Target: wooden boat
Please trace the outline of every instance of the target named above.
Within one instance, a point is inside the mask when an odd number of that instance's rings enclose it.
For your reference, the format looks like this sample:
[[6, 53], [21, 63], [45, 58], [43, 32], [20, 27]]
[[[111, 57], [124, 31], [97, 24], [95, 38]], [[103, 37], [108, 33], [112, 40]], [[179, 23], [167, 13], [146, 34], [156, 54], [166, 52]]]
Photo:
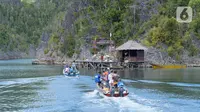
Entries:
[[109, 84], [105, 84], [107, 83], [103, 81], [102, 83], [105, 83], [100, 86], [97, 84], [97, 88], [99, 92], [108, 97], [124, 97], [128, 95], [129, 94], [128, 90], [124, 87], [116, 88], [112, 88], [112, 91], [110, 91], [109, 87], [106, 86]]
[[161, 65], [155, 64], [151, 64], [153, 69], [177, 69], [186, 68], [188, 66], [184, 65], [177, 65], [179, 64], [175, 65], [171, 64], [172, 65]]
[[63, 70], [63, 75], [67, 77], [79, 77], [80, 74], [79, 71], [70, 73], [66, 73], [64, 68]]

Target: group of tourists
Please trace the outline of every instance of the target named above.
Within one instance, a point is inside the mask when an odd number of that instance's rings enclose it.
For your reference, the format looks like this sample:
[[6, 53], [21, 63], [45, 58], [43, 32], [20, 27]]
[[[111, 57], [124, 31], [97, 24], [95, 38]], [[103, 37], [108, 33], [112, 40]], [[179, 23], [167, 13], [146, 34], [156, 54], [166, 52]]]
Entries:
[[74, 60], [71, 65], [72, 66], [66, 65], [64, 67], [63, 73], [66, 74], [71, 75], [75, 75], [79, 74], [79, 72], [76, 66]]
[[120, 77], [117, 73], [117, 71], [110, 70], [109, 68], [106, 70], [102, 72], [104, 73], [98, 72], [95, 76], [95, 81], [98, 85], [99, 87], [103, 88], [105, 87], [110, 89], [114, 87], [115, 88], [123, 87], [124, 86], [122, 81], [121, 81]]

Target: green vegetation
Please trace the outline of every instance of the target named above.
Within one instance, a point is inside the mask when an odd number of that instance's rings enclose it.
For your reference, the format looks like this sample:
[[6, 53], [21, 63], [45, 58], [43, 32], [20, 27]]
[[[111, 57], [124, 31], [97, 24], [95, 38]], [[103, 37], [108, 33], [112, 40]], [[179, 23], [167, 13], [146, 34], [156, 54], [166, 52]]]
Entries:
[[[43, 32], [45, 27], [52, 22], [52, 18], [59, 12], [64, 9], [58, 9], [56, 5], [57, 1], [58, 0], [38, 0], [37, 3], [34, 3], [34, 0], [22, 0], [21, 4], [19, 5], [3, 3], [0, 4], [0, 32], [1, 47], [0, 50], [4, 51], [11, 50], [26, 50], [24, 51], [28, 50], [30, 44], [32, 44], [36, 46], [37, 47], [39, 43], [40, 38]], [[63, 4], [61, 5], [65, 5], [67, 4]], [[9, 45], [11, 46], [6, 46]]]
[[[167, 46], [167, 49], [163, 49], [171, 56], [179, 60], [180, 56], [183, 52], [183, 50], [188, 50], [191, 56], [197, 55], [199, 51], [196, 47], [191, 40], [195, 38], [200, 38], [199, 32], [200, 24], [199, 13], [200, 9], [198, 4], [200, 4], [200, 0], [168, 0], [163, 2], [157, 5], [159, 12], [149, 16], [151, 16], [148, 20], [144, 22], [139, 16], [143, 11], [136, 9], [135, 18], [134, 15], [132, 5], [135, 4], [139, 5], [142, 4], [133, 0], [120, 0], [116, 1], [104, 0], [98, 1], [100, 0], [90, 0], [90, 5], [79, 12], [79, 14], [75, 13], [80, 17], [78, 22], [76, 23], [80, 24], [78, 28], [77, 33], [83, 32], [87, 32], [89, 30], [83, 30], [91, 28], [91, 25], [87, 26], [87, 24], [83, 24], [79, 21], [88, 21], [93, 22], [92, 27], [97, 29], [100, 37], [109, 38], [109, 34], [111, 31], [113, 35], [111, 39], [115, 41], [116, 45], [119, 45], [126, 41], [130, 39], [142, 40], [147, 46], [151, 46], [156, 47], [163, 50], [162, 45]], [[194, 10], [194, 18], [192, 23], [188, 24], [184, 24], [176, 22], [176, 12], [176, 8], [179, 6], [191, 6]], [[149, 1], [143, 2], [143, 8], [147, 8], [146, 11], [153, 10], [157, 10], [153, 5], [161, 1], [157, 0], [153, 0]], [[191, 37], [192, 33], [197, 37]], [[143, 15], [148, 15], [148, 12]], [[88, 27], [81, 27], [81, 25]], [[86, 16], [87, 14], [87, 18], [83, 18]], [[79, 35], [82, 36], [84, 35]]]
[[63, 46], [61, 47], [61, 51], [66, 54], [68, 55], [66, 56], [72, 57], [75, 51], [75, 45], [76, 47], [75, 43], [76, 44], [74, 37], [70, 34], [69, 35], [68, 34], [66, 38], [65, 38]]
[[[169, 55], [177, 59], [180, 59], [180, 55], [182, 54], [184, 49], [189, 51], [189, 56], [193, 56], [197, 55], [199, 51], [192, 41], [193, 39], [197, 39], [198, 40], [200, 36], [198, 32], [200, 25], [199, 13], [195, 13], [197, 10], [198, 12], [200, 8], [196, 6], [200, 3], [200, 0], [169, 0], [163, 4], [159, 10], [159, 14], [155, 16], [154, 16], [147, 22], [148, 24], [149, 25], [144, 28], [149, 28], [150, 25], [151, 27], [147, 34], [148, 34], [146, 39], [145, 37], [144, 43], [149, 46], [153, 46], [158, 48], [162, 47], [163, 44], [169, 47], [166, 51], [170, 54]], [[188, 5], [192, 7], [194, 11], [194, 17], [192, 22], [188, 24], [178, 23], [175, 18], [176, 17], [176, 13], [172, 13], [172, 12], [176, 12], [176, 7], [179, 6], [188, 6]], [[191, 37], [194, 33], [195, 37]]]
[[[43, 53], [47, 54], [51, 50], [58, 50], [70, 57], [75, 53], [81, 52], [78, 48], [83, 44], [93, 44], [80, 40], [86, 37], [91, 37], [91, 39], [100, 38], [109, 38], [110, 31], [112, 34], [112, 38], [117, 46], [125, 42], [130, 39], [133, 39], [141, 41], [146, 45], [155, 47], [166, 51], [171, 56], [179, 60], [183, 50], [189, 51], [191, 57], [197, 55], [199, 51], [194, 41], [200, 39], [200, 0], [151, 0], [147, 1], [143, 0], [139, 1], [133, 0], [86, 0], [81, 6], [78, 2], [67, 0], [22, 0], [21, 5], [4, 4], [0, 4], [0, 26], [0, 50], [6, 51], [19, 50], [27, 50], [27, 49], [31, 43], [37, 47], [40, 42], [40, 38], [43, 32], [47, 32], [49, 35], [48, 46]], [[179, 6], [191, 6], [194, 10], [194, 17], [192, 22], [188, 24], [184, 24], [176, 22], [176, 8]], [[136, 4], [135, 13], [133, 5]], [[94, 29], [96, 33], [91, 33]], [[73, 16], [72, 20], [69, 19]], [[140, 17], [144, 15], [144, 18]], [[66, 26], [62, 24], [68, 24]]]

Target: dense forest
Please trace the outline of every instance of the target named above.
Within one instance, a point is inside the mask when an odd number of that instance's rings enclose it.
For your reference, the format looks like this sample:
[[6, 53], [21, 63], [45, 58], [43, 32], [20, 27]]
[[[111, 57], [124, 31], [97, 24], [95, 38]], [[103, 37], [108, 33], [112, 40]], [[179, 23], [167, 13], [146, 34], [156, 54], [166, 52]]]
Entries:
[[1, 28], [0, 35], [0, 41], [1, 49], [2, 51], [6, 51], [19, 50], [26, 51], [30, 44], [32, 44], [36, 46], [39, 44], [39, 40], [43, 31], [46, 26], [52, 22], [52, 18], [63, 9], [58, 9], [55, 3], [53, 3], [48, 0], [43, 0], [41, 1], [39, 0], [35, 3], [29, 2], [32, 0], [28, 0], [28, 2], [24, 1], [26, 0], [21, 1], [23, 2], [15, 0], [13, 2], [12, 0], [8, 2], [4, 1], [0, 4], [0, 30]]
[[[116, 43], [116, 47], [130, 39], [136, 40], [149, 47], [153, 47], [165, 52], [170, 56], [177, 60], [181, 60], [184, 52], [189, 56], [199, 56], [200, 40], [199, 42], [200, 36], [200, 0], [20, 0], [12, 0], [5, 2], [5, 0], [0, 0], [0, 50], [4, 52], [11, 51], [21, 51], [28, 52], [30, 45], [34, 45], [36, 48], [41, 44], [44, 32], [48, 34], [47, 41], [47, 47], [43, 50], [44, 54], [48, 54], [52, 55], [52, 51], [56, 51], [58, 55], [72, 57], [74, 53], [79, 54], [80, 52], [80, 46], [89, 43], [87, 39], [92, 40], [99, 38], [105, 38], [110, 39], [109, 34], [112, 33], [111, 39]], [[189, 6], [193, 8], [193, 21], [190, 23], [178, 23], [176, 20], [176, 8], [179, 6]]]

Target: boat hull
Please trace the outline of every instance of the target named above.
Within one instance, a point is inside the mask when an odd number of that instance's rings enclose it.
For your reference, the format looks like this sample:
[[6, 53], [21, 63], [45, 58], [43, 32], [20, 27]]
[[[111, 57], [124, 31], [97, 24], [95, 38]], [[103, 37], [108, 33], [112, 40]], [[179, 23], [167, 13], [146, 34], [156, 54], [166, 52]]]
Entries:
[[186, 68], [186, 65], [163, 65], [151, 64], [153, 69], [177, 69]]
[[127, 90], [124, 90], [123, 95], [123, 96], [120, 95], [120, 93], [115, 91], [113, 95], [114, 96], [111, 96], [110, 91], [107, 87], [106, 90], [104, 87], [104, 89], [97, 85], [98, 91], [102, 93], [104, 95], [108, 97], [124, 97], [128, 96], [128, 94], [129, 94]]
[[[103, 94], [108, 97], [121, 97], [120, 94], [115, 94], [112, 96], [110, 95], [112, 94]], [[128, 96], [129, 93], [126, 93], [122, 96], [124, 97]]]
[[64, 68], [63, 71], [63, 75], [67, 76], [68, 77], [79, 77], [80, 74], [78, 73], [80, 72], [76, 73], [65, 73]]

